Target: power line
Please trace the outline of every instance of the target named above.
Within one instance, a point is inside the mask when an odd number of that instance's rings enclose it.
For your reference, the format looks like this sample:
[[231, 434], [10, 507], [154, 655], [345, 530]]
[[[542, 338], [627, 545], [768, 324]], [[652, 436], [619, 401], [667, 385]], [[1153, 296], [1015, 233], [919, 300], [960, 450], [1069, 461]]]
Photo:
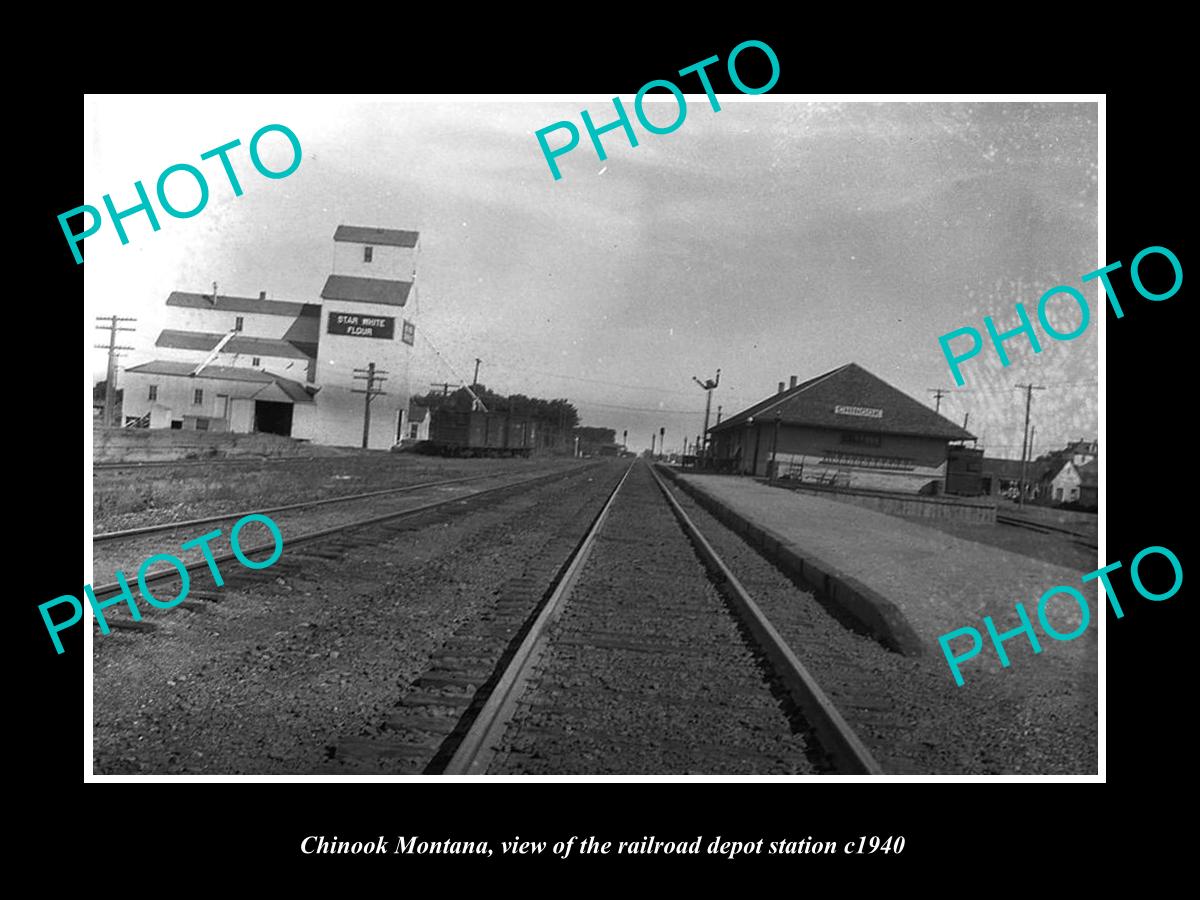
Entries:
[[593, 406], [639, 412], [658, 413], [665, 413], [685, 415], [694, 415], [698, 416], [703, 412], [699, 410], [685, 410], [661, 408], [650, 408], [634, 407], [588, 401], [570, 401], [577, 406]]
[[652, 391], [690, 396], [692, 392], [665, 388], [660, 386], [636, 385], [599, 379], [568, 375], [508, 365], [504, 365], [500, 367], [513, 371], [580, 382], [600, 384], [635, 390]]

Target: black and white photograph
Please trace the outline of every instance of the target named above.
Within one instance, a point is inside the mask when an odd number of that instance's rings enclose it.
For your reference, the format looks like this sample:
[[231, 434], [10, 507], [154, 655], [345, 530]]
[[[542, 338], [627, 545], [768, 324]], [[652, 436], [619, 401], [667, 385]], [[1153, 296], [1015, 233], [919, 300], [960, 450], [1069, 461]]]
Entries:
[[[621, 95], [87, 95], [81, 207], [61, 218], [64, 259], [82, 266], [90, 383], [90, 585], [74, 597], [40, 598], [47, 647], [83, 630], [90, 781], [478, 779], [1018, 780], [1043, 775], [1102, 781], [1102, 626], [1109, 604], [1100, 516], [1105, 492], [1101, 326], [1117, 296], [1129, 308], [1169, 295], [1179, 260], [1164, 246], [1103, 272], [1103, 95], [807, 97], [770, 91], [767, 50], [746, 46], [744, 74], [713, 64], [714, 91], [694, 73]], [[1136, 562], [1148, 592], [1169, 596], [1174, 555], [1157, 551]]]

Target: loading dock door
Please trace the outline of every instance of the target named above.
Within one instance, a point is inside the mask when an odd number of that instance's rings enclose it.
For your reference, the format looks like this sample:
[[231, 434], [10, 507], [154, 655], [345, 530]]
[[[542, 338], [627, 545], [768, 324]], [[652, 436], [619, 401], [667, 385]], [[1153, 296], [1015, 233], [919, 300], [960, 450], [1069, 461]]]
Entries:
[[290, 436], [292, 427], [293, 405], [289, 403], [270, 401], [255, 401], [255, 431], [259, 432]]

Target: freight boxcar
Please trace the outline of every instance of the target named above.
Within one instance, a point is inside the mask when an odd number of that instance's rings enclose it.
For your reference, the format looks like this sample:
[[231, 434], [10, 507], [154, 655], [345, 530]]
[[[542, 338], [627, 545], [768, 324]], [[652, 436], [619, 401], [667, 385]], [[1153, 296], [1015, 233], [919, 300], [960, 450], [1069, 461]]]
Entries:
[[432, 410], [429, 437], [419, 449], [426, 452], [449, 456], [529, 456], [536, 444], [536, 423], [530, 418], [501, 413], [457, 410], [445, 408]]
[[977, 496], [983, 494], [983, 450], [952, 445], [948, 447], [948, 454], [945, 493], [963, 496]]

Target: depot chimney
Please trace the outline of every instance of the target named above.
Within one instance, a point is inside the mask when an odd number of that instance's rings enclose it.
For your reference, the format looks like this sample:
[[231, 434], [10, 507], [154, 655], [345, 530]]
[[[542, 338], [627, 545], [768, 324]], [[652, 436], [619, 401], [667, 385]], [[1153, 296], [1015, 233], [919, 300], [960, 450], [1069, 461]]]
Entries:
[[790, 388], [795, 388], [797, 384], [798, 379], [796, 375], [792, 375], [790, 378]]
[[784, 390], [784, 382], [780, 381], [778, 385], [777, 393], [782, 393]]

